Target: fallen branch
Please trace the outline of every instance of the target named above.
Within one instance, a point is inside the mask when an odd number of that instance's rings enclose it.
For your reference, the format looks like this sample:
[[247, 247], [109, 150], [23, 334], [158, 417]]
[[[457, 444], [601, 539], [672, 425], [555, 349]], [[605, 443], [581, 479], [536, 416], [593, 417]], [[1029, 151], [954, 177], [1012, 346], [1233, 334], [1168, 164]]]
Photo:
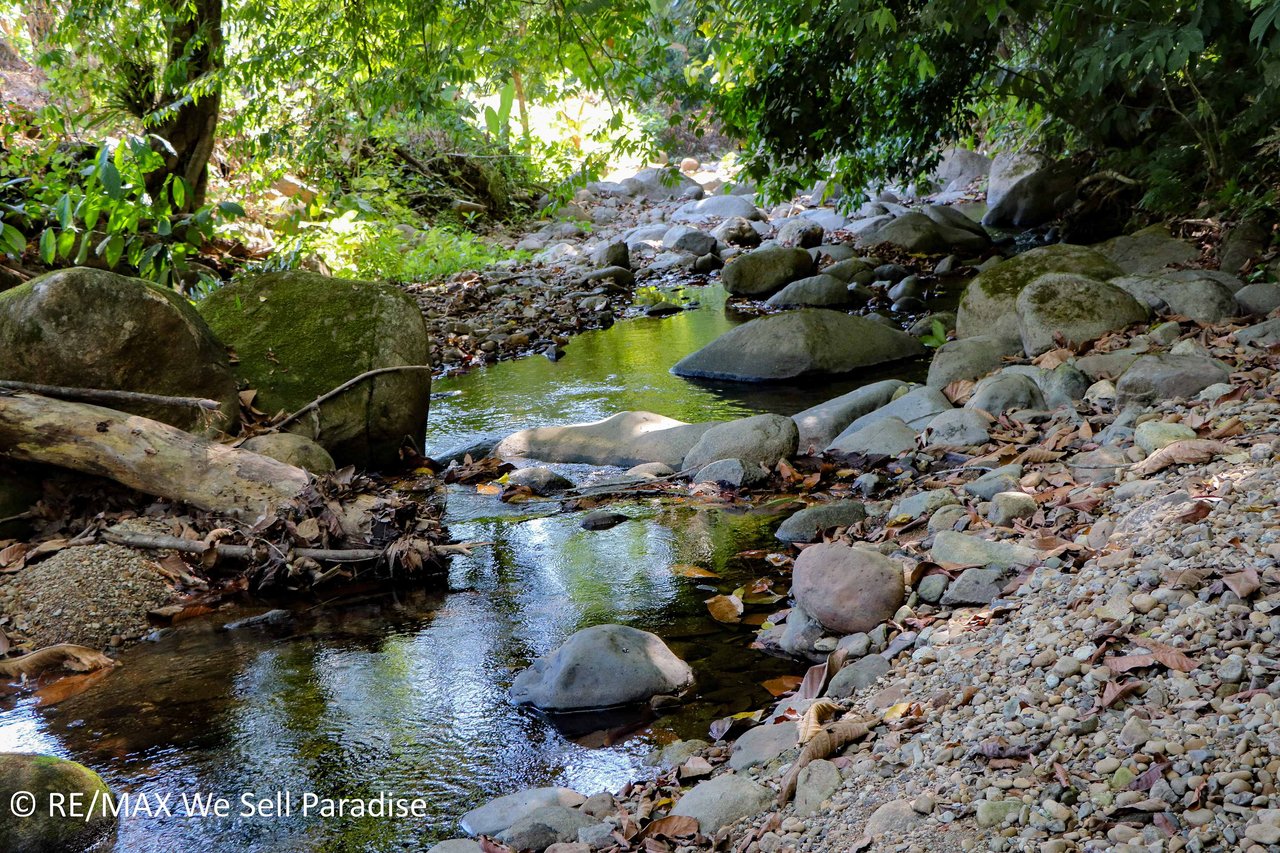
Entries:
[[320, 396], [288, 416], [274, 426], [278, 430], [282, 429], [296, 421], [308, 412], [314, 410], [324, 403], [366, 380], [387, 373], [410, 371], [432, 371], [433, 367], [422, 365], [402, 365], [379, 368], [364, 372]]
[[202, 409], [208, 411], [218, 411], [221, 406], [220, 402], [210, 399], [172, 396], [117, 390], [67, 387], [21, 382], [13, 380], [0, 379], [0, 389], [37, 394], [48, 397], [106, 403], [130, 403]]
[[[253, 546], [203, 542], [165, 535], [107, 530], [102, 532], [102, 537], [111, 543], [151, 550], [171, 550], [191, 554], [202, 555], [212, 550], [219, 556], [243, 560], [253, 560], [260, 550]], [[314, 559], [318, 561], [351, 563], [373, 561], [383, 556], [383, 549], [332, 549], [297, 547], [292, 549], [292, 554], [297, 557]]]
[[52, 669], [61, 668], [76, 672], [85, 672], [117, 665], [116, 661], [94, 649], [72, 644], [58, 644], [40, 649], [16, 658], [0, 660], [0, 676], [5, 678], [34, 677]]

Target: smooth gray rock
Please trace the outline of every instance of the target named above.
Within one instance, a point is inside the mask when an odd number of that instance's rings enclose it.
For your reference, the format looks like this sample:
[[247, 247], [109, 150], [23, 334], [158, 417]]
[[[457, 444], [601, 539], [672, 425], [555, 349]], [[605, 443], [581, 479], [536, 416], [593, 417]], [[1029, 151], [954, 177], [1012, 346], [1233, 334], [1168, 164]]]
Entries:
[[998, 493], [992, 497], [987, 514], [987, 518], [993, 525], [1006, 527], [1011, 525], [1015, 520], [1029, 517], [1035, 514], [1038, 506], [1032, 496], [1019, 490], [1010, 490]]
[[752, 728], [743, 733], [734, 744], [728, 764], [732, 769], [740, 771], [767, 764], [797, 746], [797, 725], [793, 720], [780, 723], [766, 723]]
[[[641, 170], [635, 175], [620, 182], [622, 191], [634, 197], [642, 197], [652, 201], [666, 201], [679, 198], [684, 192], [696, 189], [701, 192], [701, 186], [691, 178], [672, 168], [647, 168]], [[690, 206], [686, 205], [678, 209], [682, 211]]]
[[960, 148], [947, 148], [929, 180], [938, 191], [944, 193], [964, 191], [977, 181], [987, 177], [990, 171], [992, 163], [991, 159], [977, 152]]
[[1075, 358], [1075, 365], [1091, 382], [1103, 379], [1116, 379], [1121, 375], [1150, 348], [1142, 344], [1108, 352]]
[[1038, 554], [1032, 549], [1012, 543], [992, 541], [975, 536], [952, 531], [941, 531], [935, 535], [931, 555], [936, 562], [966, 565], [983, 566], [1005, 570], [1017, 566], [1030, 566], [1039, 560]]
[[328, 452], [316, 442], [302, 435], [287, 433], [266, 433], [251, 437], [240, 444], [240, 449], [259, 454], [303, 469], [314, 474], [328, 473], [336, 470], [336, 464]]
[[965, 405], [967, 409], [984, 411], [996, 416], [1015, 409], [1043, 409], [1046, 401], [1032, 378], [1016, 373], [1001, 372], [980, 380], [974, 388], [973, 395]]
[[1248, 314], [1266, 315], [1280, 306], [1280, 284], [1272, 282], [1257, 282], [1245, 286], [1235, 293], [1234, 298], [1241, 309]]
[[943, 445], [947, 446], [970, 447], [985, 444], [989, 439], [990, 418], [976, 410], [964, 408], [951, 410], [940, 414], [930, 421], [923, 432], [924, 446]]
[[634, 466], [627, 470], [625, 474], [657, 478], [671, 476], [677, 472], [669, 465], [659, 462], [651, 462]]
[[803, 657], [813, 654], [815, 642], [823, 636], [824, 631], [820, 623], [815, 620], [798, 604], [791, 608], [778, 639], [778, 646], [788, 654]]
[[1002, 367], [1004, 356], [1019, 352], [1020, 348], [1007, 339], [985, 335], [976, 335], [948, 342], [937, 349], [930, 366], [926, 385], [940, 389], [957, 380], [977, 380]]
[[805, 766], [799, 774], [795, 797], [795, 813], [800, 816], [806, 816], [817, 812], [824, 801], [830, 798], [840, 787], [843, 781], [840, 771], [836, 765], [824, 759], [817, 759]]
[[565, 842], [577, 842], [579, 830], [596, 825], [597, 820], [578, 811], [557, 805], [547, 805], [539, 808], [525, 815], [497, 836], [498, 840], [517, 850], [544, 850], [554, 844]]
[[795, 455], [798, 444], [798, 428], [792, 418], [774, 414], [762, 414], [719, 424], [704, 432], [698, 441], [686, 454], [682, 464], [685, 471], [700, 468], [717, 460], [738, 459], [748, 462], [757, 462], [771, 468], [780, 460]]
[[478, 842], [470, 839], [450, 839], [439, 843], [428, 849], [427, 853], [481, 853], [481, 848]]
[[806, 376], [843, 374], [868, 366], [909, 358], [920, 354], [925, 350], [918, 340], [899, 330], [885, 327], [869, 319], [821, 309], [803, 309], [755, 319], [732, 329], [699, 350], [680, 360], [671, 370], [678, 376], [752, 382], [792, 379]]
[[1002, 368], [1003, 372], [1009, 374], [1017, 373], [1031, 378], [1040, 390], [1045, 406], [1052, 408], [1063, 406], [1070, 406], [1082, 399], [1091, 383], [1090, 378], [1074, 365], [1069, 363], [1063, 363], [1050, 371], [1033, 365], [1008, 365]]
[[805, 306], [819, 307], [863, 304], [867, 301], [860, 290], [850, 288], [849, 284], [837, 277], [823, 274], [819, 274], [794, 281], [766, 300], [766, 304], [772, 307]]
[[1002, 587], [1003, 571], [996, 569], [970, 568], [959, 575], [947, 588], [941, 599], [942, 606], [985, 605], [999, 597]]
[[770, 473], [757, 462], [734, 458], [717, 460], [700, 468], [692, 479], [696, 483], [714, 483], [736, 488], [748, 487], [767, 482]]
[[869, 247], [884, 243], [889, 243], [914, 253], [942, 254], [953, 250], [962, 253], [980, 252], [990, 244], [989, 238], [968, 229], [960, 228], [948, 223], [941, 223], [923, 213], [912, 211], [859, 234], [857, 245], [861, 247]]
[[726, 266], [722, 275], [722, 282], [726, 291], [733, 295], [761, 298], [769, 296], [788, 284], [813, 274], [814, 263], [812, 257], [804, 249], [775, 246], [767, 246], [737, 256]]
[[923, 578], [917, 586], [917, 592], [921, 600], [931, 604], [939, 604], [951, 580], [944, 574], [931, 574]]
[[774, 799], [774, 793], [769, 789], [739, 774], [725, 774], [700, 783], [684, 795], [670, 812], [674, 815], [693, 817], [698, 820], [700, 831], [705, 835], [713, 835], [720, 829], [741, 819], [761, 812], [768, 808]]
[[1212, 384], [1229, 381], [1231, 371], [1221, 362], [1209, 357], [1197, 355], [1177, 355], [1167, 353], [1142, 356], [1122, 375], [1116, 385], [1119, 405], [1127, 406], [1133, 403], [1148, 404], [1152, 402], [1178, 398], [1191, 399], [1203, 389]]
[[619, 240], [601, 245], [592, 253], [591, 260], [598, 267], [619, 267], [627, 269], [631, 268], [630, 254], [627, 242]]
[[917, 492], [901, 500], [890, 512], [892, 518], [908, 517], [912, 519], [931, 514], [938, 509], [944, 506], [959, 504], [959, 499], [948, 489], [935, 489]]
[[819, 246], [822, 242], [825, 232], [823, 226], [810, 218], [798, 216], [786, 218], [778, 228], [774, 239], [781, 246], [795, 246], [808, 249]]
[[1249, 345], [1266, 348], [1280, 342], [1280, 316], [1248, 327], [1235, 333], [1234, 337], [1237, 342], [1244, 345]]
[[1021, 290], [1015, 302], [1019, 331], [1025, 354], [1034, 356], [1056, 347], [1055, 336], [1060, 336], [1070, 343], [1082, 343], [1148, 318], [1147, 308], [1118, 287], [1080, 275], [1063, 273], [1050, 273], [1037, 278]]
[[914, 810], [909, 800], [901, 799], [888, 802], [877, 808], [867, 820], [864, 831], [873, 838], [897, 837], [916, 828], [924, 822], [925, 817]]
[[891, 416], [877, 420], [860, 429], [855, 430], [851, 427], [843, 432], [825, 449], [829, 452], [849, 454], [856, 453], [867, 455], [885, 455], [895, 457], [903, 453], [916, 449], [917, 432], [900, 418]]
[[688, 226], [677, 225], [670, 228], [663, 236], [663, 245], [667, 248], [687, 252], [701, 256], [714, 251], [716, 247], [716, 238], [710, 234]]
[[1113, 238], [1094, 247], [1128, 274], [1140, 274], [1156, 272], [1172, 265], [1192, 261], [1198, 257], [1199, 249], [1189, 242], [1173, 237], [1165, 225], [1154, 225], [1132, 234]]
[[965, 492], [983, 501], [989, 501], [995, 494], [1016, 489], [1023, 474], [1022, 465], [1010, 464], [993, 469], [963, 486]]
[[605, 624], [586, 628], [575, 633], [552, 653], [539, 659], [516, 676], [510, 690], [512, 699], [519, 704], [530, 704], [547, 711], [568, 711], [609, 708], [645, 702], [657, 695], [681, 694], [693, 683], [693, 674], [688, 665], [673, 654], [657, 635], [626, 626]]
[[1125, 291], [1157, 313], [1183, 315], [1197, 322], [1209, 324], [1217, 323], [1236, 314], [1238, 307], [1231, 291], [1219, 281], [1209, 277], [1184, 277], [1151, 275], [1127, 275], [1112, 279], [1109, 283]]
[[753, 248], [759, 246], [762, 240], [760, 233], [747, 219], [740, 216], [733, 216], [726, 219], [714, 228], [711, 233], [718, 241], [730, 246], [746, 248]]
[[704, 223], [736, 217], [748, 220], [762, 220], [764, 216], [747, 197], [736, 195], [715, 195], [683, 205], [672, 214], [671, 221], [682, 223]]
[[988, 209], [983, 219], [984, 226], [1030, 228], [1049, 222], [1074, 201], [1077, 177], [1073, 168], [1066, 161], [1052, 161], [1037, 154], [1023, 153], [1001, 153], [994, 158], [989, 176], [987, 200]]
[[1068, 272], [1104, 280], [1123, 274], [1121, 269], [1100, 253], [1086, 247], [1063, 244], [1057, 244], [1030, 250], [984, 270], [967, 285], [957, 311], [956, 333], [961, 338], [986, 335], [1021, 345], [1016, 306], [1017, 299], [1022, 289], [1044, 274], [1055, 272]]
[[862, 503], [850, 500], [837, 500], [811, 506], [794, 513], [781, 524], [775, 534], [778, 539], [785, 542], [806, 543], [816, 541], [823, 531], [838, 527], [845, 527], [866, 518], [866, 510]]
[[845, 666], [831, 679], [825, 693], [827, 697], [838, 699], [848, 698], [869, 687], [891, 670], [891, 663], [881, 655], [871, 654]]
[[496, 836], [525, 816], [547, 806], [575, 807], [586, 800], [584, 796], [570, 789], [562, 787], [544, 787], [521, 791], [493, 799], [481, 806], [464, 813], [459, 822], [460, 827], [469, 834], [475, 836], [483, 835]]
[[874, 265], [866, 260], [859, 258], [849, 258], [829, 265], [821, 270], [821, 274], [830, 275], [852, 284], [861, 273], [867, 273], [867, 281], [860, 282], [866, 284], [875, 279], [872, 272]]
[[575, 487], [571, 481], [546, 467], [535, 466], [508, 472], [507, 481], [509, 485], [528, 487], [535, 495], [548, 495], [564, 491]]
[[793, 571], [792, 595], [803, 608], [827, 629], [842, 634], [868, 632], [894, 614], [904, 601], [905, 593], [902, 566], [871, 548], [853, 546], [843, 543], [824, 543], [810, 546], [797, 557]]
[[900, 418], [915, 430], [922, 430], [936, 415], [953, 408], [951, 402], [939, 389], [926, 386], [917, 386], [898, 396], [886, 405], [856, 419], [845, 429], [844, 433], [851, 433], [881, 420], [894, 417]]
[[830, 445], [835, 438], [855, 420], [889, 403], [894, 393], [907, 384], [900, 380], [892, 379], [870, 384], [807, 409], [793, 416], [798, 428], [798, 450], [803, 454], [818, 452]]
[[[985, 245], [990, 245], [990, 237], [980, 223], [972, 219], [957, 208], [949, 205], [942, 205], [934, 204], [920, 208], [920, 212], [941, 226], [970, 233]], [[981, 245], [974, 242], [974, 246]]]
[[600, 421], [564, 426], [527, 429], [511, 434], [498, 443], [493, 453], [502, 458], [520, 457], [550, 462], [564, 462], [627, 467], [656, 461], [677, 468], [682, 465], [685, 455], [715, 423], [689, 424], [649, 412], [622, 412]]

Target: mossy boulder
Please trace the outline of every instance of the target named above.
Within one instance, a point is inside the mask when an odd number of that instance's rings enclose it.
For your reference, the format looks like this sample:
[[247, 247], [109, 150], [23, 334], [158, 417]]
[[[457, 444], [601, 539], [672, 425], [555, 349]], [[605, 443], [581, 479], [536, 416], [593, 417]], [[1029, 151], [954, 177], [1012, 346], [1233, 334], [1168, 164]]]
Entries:
[[[344, 280], [302, 271], [286, 271], [247, 278], [212, 293], [198, 308], [215, 332], [234, 349], [238, 357], [237, 376], [246, 386], [259, 392], [254, 404], [261, 410], [293, 412], [362, 373], [381, 367], [430, 364], [428, 329], [417, 305], [408, 295], [387, 283]], [[324, 446], [338, 465], [378, 468], [395, 465], [401, 445], [423, 446], [431, 383], [428, 371], [417, 370], [385, 374], [366, 380], [325, 403], [289, 428]]]
[[961, 300], [957, 314], [956, 333], [961, 338], [984, 334], [1016, 344], [1020, 339], [1015, 306], [1019, 293], [1034, 280], [1045, 274], [1058, 272], [1073, 273], [1104, 281], [1123, 274], [1122, 270], [1105, 256], [1089, 248], [1064, 244], [1056, 244], [1035, 249], [1016, 256], [983, 272], [969, 283]]
[[1021, 291], [1016, 301], [1017, 320], [1024, 351], [1029, 356], [1036, 356], [1054, 347], [1058, 337], [1071, 344], [1085, 343], [1106, 333], [1148, 319], [1148, 308], [1119, 287], [1084, 276], [1065, 273], [1051, 273], [1039, 277]]
[[213, 399], [221, 403], [221, 417], [207, 425], [201, 412], [186, 408], [137, 404], [115, 404], [111, 406], [193, 431], [209, 427], [228, 429], [239, 420], [235, 381], [226, 350], [193, 306], [179, 294], [145, 281], [97, 269], [71, 268], [47, 273], [0, 294], [0, 378], [40, 384], [116, 390]]
[[[114, 832], [117, 822], [105, 805], [113, 795], [97, 773], [80, 764], [52, 756], [16, 753], [0, 753], [0, 849], [25, 853], [73, 853], [89, 849]], [[14, 797], [19, 792], [31, 793], [33, 810], [28, 816], [15, 814], [14, 805], [24, 805], [23, 799]], [[57, 803], [66, 804], [68, 817], [57, 814]], [[71, 816], [73, 796], [78, 816]], [[52, 802], [55, 814], [50, 814]]]

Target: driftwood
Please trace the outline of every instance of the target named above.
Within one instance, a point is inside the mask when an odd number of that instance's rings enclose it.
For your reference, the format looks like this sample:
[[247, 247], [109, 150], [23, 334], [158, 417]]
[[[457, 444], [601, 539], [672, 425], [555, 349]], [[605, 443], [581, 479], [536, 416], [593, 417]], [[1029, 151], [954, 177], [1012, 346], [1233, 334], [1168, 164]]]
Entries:
[[[156, 550], [170, 550], [199, 555], [212, 550], [220, 557], [248, 560], [254, 559], [257, 555], [253, 546], [216, 543], [208, 543], [201, 540], [192, 540], [171, 536], [112, 530], [102, 531], [102, 537], [109, 542], [137, 548]], [[330, 549], [298, 547], [291, 549], [294, 556], [328, 562], [365, 562], [379, 559], [385, 553], [380, 549]]]
[[281, 429], [293, 423], [309, 412], [317, 408], [324, 403], [366, 380], [385, 374], [412, 371], [424, 371], [431, 372], [433, 367], [421, 365], [403, 365], [378, 368], [361, 373], [331, 390], [323, 394], [274, 425], [277, 430]]
[[227, 447], [150, 419], [92, 405], [22, 393], [0, 396], [0, 455], [21, 461], [43, 463], [111, 479], [145, 493], [188, 503], [200, 509], [253, 520], [269, 508], [297, 497], [310, 484], [310, 477], [304, 470], [249, 451]]
[[116, 661], [94, 649], [72, 644], [59, 644], [40, 649], [16, 658], [0, 660], [0, 677], [7, 678], [34, 677], [50, 670], [59, 668], [76, 672], [86, 672], [116, 665]]
[[101, 403], [133, 403], [199, 409], [214, 412], [220, 409], [221, 404], [217, 400], [188, 397], [178, 397], [146, 393], [115, 390], [55, 386], [0, 379], [0, 390], [24, 392], [62, 399], [70, 399]]

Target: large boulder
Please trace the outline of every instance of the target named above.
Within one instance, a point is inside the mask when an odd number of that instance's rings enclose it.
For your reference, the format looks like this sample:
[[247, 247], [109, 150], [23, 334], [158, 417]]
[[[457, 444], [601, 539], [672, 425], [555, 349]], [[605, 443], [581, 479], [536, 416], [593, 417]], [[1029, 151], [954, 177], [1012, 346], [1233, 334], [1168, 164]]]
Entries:
[[734, 258], [725, 268], [722, 274], [722, 283], [729, 294], [763, 298], [770, 295], [789, 283], [811, 275], [815, 264], [812, 257], [805, 249], [771, 246], [752, 251]]
[[1077, 178], [1075, 171], [1067, 163], [1053, 161], [1036, 154], [998, 154], [994, 159], [990, 170], [987, 196], [988, 210], [983, 220], [984, 225], [996, 227], [1032, 228], [1050, 221], [1074, 201]]
[[[430, 364], [429, 333], [419, 307], [407, 294], [390, 284], [337, 279], [303, 271], [288, 271], [250, 277], [215, 291], [198, 307], [212, 329], [238, 354], [237, 376], [258, 394], [254, 405], [267, 412], [295, 411], [360, 374], [377, 368]], [[325, 403], [289, 427], [324, 446], [338, 464], [377, 468], [397, 465], [402, 445], [423, 446], [431, 383], [427, 369], [388, 373], [364, 381]]]
[[977, 335], [948, 342], [937, 349], [931, 362], [926, 382], [928, 386], [942, 389], [955, 380], [976, 380], [1001, 367], [1004, 356], [1013, 354], [1021, 348], [1003, 338], [985, 335]]
[[1128, 274], [1142, 274], [1154, 272], [1175, 264], [1193, 261], [1199, 254], [1198, 249], [1189, 242], [1173, 237], [1165, 225], [1154, 225], [1132, 234], [1113, 238], [1094, 247]]
[[[0, 752], [0, 849], [24, 853], [74, 853], [106, 844], [118, 821], [108, 806], [113, 794], [97, 773], [80, 764], [52, 756]], [[29, 802], [33, 809], [29, 815], [17, 816], [14, 806], [21, 804], [20, 791], [32, 796]], [[74, 814], [69, 805], [64, 817], [56, 803], [70, 804], [73, 797], [81, 810]]]
[[865, 293], [859, 299], [858, 291], [851, 288], [846, 281], [831, 275], [819, 274], [794, 281], [765, 301], [770, 307], [810, 306], [814, 307], [841, 306], [856, 304], [865, 304], [867, 300]]
[[868, 632], [892, 616], [902, 604], [905, 596], [903, 567], [869, 547], [857, 547], [842, 543], [824, 543], [809, 546], [797, 557], [793, 572], [792, 594], [798, 604], [828, 630], [843, 634]]
[[843, 395], [816, 405], [793, 416], [799, 432], [798, 448], [801, 453], [820, 452], [854, 420], [889, 403], [898, 390], [907, 384], [900, 380], [890, 379], [870, 384]]
[[1039, 277], [1020, 292], [1016, 301], [1017, 320], [1024, 350], [1028, 356], [1034, 356], [1054, 348], [1058, 337], [1075, 344], [1089, 341], [1106, 333], [1148, 319], [1148, 309], [1128, 293], [1116, 286], [1080, 275], [1065, 273], [1051, 273]]
[[640, 170], [635, 176], [622, 180], [621, 187], [626, 194], [651, 201], [665, 201], [682, 197], [684, 193], [692, 191], [701, 191], [701, 186], [694, 180], [675, 169], [665, 168], [647, 168]]
[[698, 441], [688, 452], [683, 461], [683, 470], [699, 469], [717, 460], [738, 459], [747, 462], [757, 462], [768, 467], [776, 465], [778, 461], [795, 455], [798, 444], [798, 428], [791, 418], [774, 414], [762, 414], [716, 425], [704, 432]]
[[[0, 378], [38, 384], [129, 391], [164, 395], [213, 399], [221, 404], [214, 426], [234, 431], [239, 409], [236, 385], [226, 350], [191, 304], [177, 293], [142, 280], [91, 268], [72, 268], [47, 273], [0, 294]], [[202, 412], [182, 407], [118, 403], [110, 406], [187, 429], [204, 429]]]
[[939, 192], [946, 193], [960, 192], [969, 188], [974, 182], [987, 177], [991, 170], [992, 164], [991, 159], [977, 152], [959, 148], [948, 148], [943, 154], [931, 177], [931, 182]]
[[1057, 244], [1028, 251], [984, 271], [970, 282], [963, 295], [957, 311], [956, 331], [959, 338], [985, 335], [1013, 342], [1020, 342], [1015, 301], [1023, 288], [1042, 275], [1054, 272], [1068, 272], [1103, 280], [1122, 275], [1123, 271], [1103, 255], [1089, 248], [1064, 244]]
[[873, 320], [824, 309], [802, 309], [756, 319], [730, 330], [699, 350], [685, 357], [671, 369], [674, 374], [687, 377], [752, 382], [792, 379], [804, 376], [842, 374], [873, 365], [921, 355], [925, 348], [916, 338]]
[[716, 195], [687, 203], [676, 210], [670, 218], [674, 222], [702, 224], [737, 217], [748, 220], [762, 220], [764, 216], [749, 199], [739, 195]]
[[527, 429], [511, 434], [498, 443], [492, 453], [503, 458], [519, 457], [557, 463], [578, 463], [627, 467], [648, 463], [662, 463], [676, 469], [680, 468], [687, 453], [716, 422], [691, 424], [649, 412], [628, 410], [598, 421], [581, 424]]
[[893, 219], [878, 227], [869, 229], [858, 236], [857, 246], [869, 247], [884, 243], [889, 243], [913, 253], [938, 254], [954, 251], [965, 253], [980, 252], [991, 243], [985, 235], [980, 236], [971, 229], [958, 227], [947, 221], [939, 221], [942, 217], [933, 217], [920, 212], [912, 211]]
[[682, 694], [693, 684], [693, 673], [689, 666], [681, 660], [654, 634], [626, 626], [606, 624], [579, 630], [552, 653], [537, 660], [514, 678], [510, 693], [515, 703], [532, 705], [544, 711], [565, 712], [614, 708], [643, 703], [658, 695]]
[[1158, 313], [1183, 315], [1199, 323], [1213, 324], [1238, 314], [1236, 297], [1228, 287], [1214, 278], [1136, 274], [1111, 279], [1109, 283], [1123, 290]]
[[1116, 384], [1119, 403], [1123, 406], [1132, 402], [1147, 405], [1153, 402], [1178, 398], [1189, 399], [1211, 385], [1229, 382], [1230, 370], [1221, 362], [1207, 356], [1191, 354], [1177, 355], [1169, 353], [1155, 355], [1146, 355], [1139, 358], [1127, 369]]

